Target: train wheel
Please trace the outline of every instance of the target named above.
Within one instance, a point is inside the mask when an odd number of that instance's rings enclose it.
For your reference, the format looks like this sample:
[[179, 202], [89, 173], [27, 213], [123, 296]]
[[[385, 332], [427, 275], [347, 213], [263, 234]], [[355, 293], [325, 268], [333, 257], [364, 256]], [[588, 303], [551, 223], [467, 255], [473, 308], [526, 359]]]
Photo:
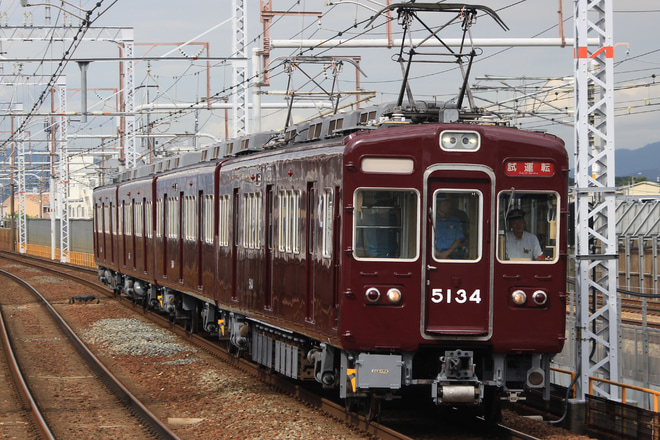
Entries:
[[192, 333], [198, 333], [199, 331], [199, 327], [200, 309], [200, 305], [199, 301], [195, 301], [195, 307], [193, 311], [191, 312], [190, 327], [189, 331]]
[[496, 425], [501, 422], [501, 402], [499, 393], [497, 389], [492, 387], [486, 387], [485, 391], [484, 402], [484, 419], [487, 425], [492, 427]]
[[365, 417], [367, 421], [371, 421], [376, 420], [380, 418], [381, 410], [381, 400], [375, 394], [371, 393], [368, 397], [364, 398]]
[[358, 412], [360, 408], [360, 398], [354, 397], [350, 396], [352, 397], [347, 397], [344, 399], [345, 407], [346, 411], [351, 412]]

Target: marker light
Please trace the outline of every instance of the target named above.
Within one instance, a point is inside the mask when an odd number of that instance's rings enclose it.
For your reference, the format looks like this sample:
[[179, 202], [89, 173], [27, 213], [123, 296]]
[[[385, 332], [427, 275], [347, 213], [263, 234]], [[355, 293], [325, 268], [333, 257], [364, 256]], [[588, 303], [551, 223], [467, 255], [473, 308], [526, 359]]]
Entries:
[[365, 294], [366, 300], [370, 303], [376, 303], [380, 300], [381, 296], [379, 290], [373, 287], [372, 287], [368, 289], [367, 290]]
[[545, 305], [548, 299], [548, 298], [547, 294], [543, 291], [541, 290], [537, 290], [532, 294], [532, 298], [534, 303], [539, 306], [541, 306]]
[[387, 293], [387, 297], [390, 303], [395, 304], [399, 303], [401, 301], [402, 295], [401, 291], [399, 289], [395, 288], [390, 288]]
[[443, 131], [440, 136], [440, 145], [441, 149], [449, 151], [477, 151], [480, 146], [480, 137], [479, 133], [471, 131]]
[[519, 306], [521, 306], [525, 304], [527, 298], [525, 292], [521, 290], [515, 290], [512, 294], [512, 299], [513, 303]]
[[527, 383], [528, 381], [528, 386], [533, 387], [539, 387], [543, 385], [545, 380], [545, 376], [543, 371], [541, 370], [533, 370], [528, 372]]

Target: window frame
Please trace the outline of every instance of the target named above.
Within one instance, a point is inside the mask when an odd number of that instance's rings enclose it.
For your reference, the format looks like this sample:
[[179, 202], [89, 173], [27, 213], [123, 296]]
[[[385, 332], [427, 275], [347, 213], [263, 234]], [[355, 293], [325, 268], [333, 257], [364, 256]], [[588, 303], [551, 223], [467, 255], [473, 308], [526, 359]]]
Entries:
[[[353, 256], [356, 260], [367, 261], [386, 261], [391, 262], [414, 261], [420, 257], [421, 253], [421, 195], [419, 191], [415, 188], [409, 187], [388, 188], [384, 187], [359, 187], [354, 190], [353, 195], [353, 203], [356, 209], [352, 224], [352, 238]], [[358, 213], [362, 208], [362, 204], [359, 199], [359, 194], [366, 191], [381, 192], [399, 192], [410, 196], [409, 201], [414, 201], [414, 206], [406, 207], [405, 216], [401, 215], [401, 238], [402, 242], [405, 237], [406, 243], [405, 247], [410, 251], [411, 247], [415, 250], [411, 256], [403, 257], [387, 257], [363, 255], [359, 255], [358, 236], [358, 230], [367, 228], [371, 225], [358, 225], [359, 216]], [[415, 241], [411, 246], [411, 239]], [[403, 234], [405, 228], [406, 235]], [[412, 218], [406, 216], [414, 216]]]
[[[432, 215], [433, 227], [431, 241], [430, 245], [433, 249], [432, 256], [434, 261], [445, 263], [449, 262], [472, 263], [479, 262], [483, 257], [483, 238], [484, 200], [484, 195], [481, 190], [474, 188], [437, 188], [431, 195], [433, 202]], [[468, 223], [473, 223], [477, 226], [476, 231], [469, 231], [472, 237], [468, 238], [476, 244], [476, 258], [448, 258], [442, 259], [437, 257], [435, 247], [436, 232], [435, 228], [437, 216], [437, 207], [436, 195], [439, 193], [450, 194], [454, 197], [468, 194], [476, 193], [479, 195], [477, 203], [477, 217], [476, 222], [469, 221], [469, 213], [468, 216]]]
[[[497, 226], [498, 236], [495, 254], [498, 262], [505, 264], [556, 264], [559, 260], [559, 251], [558, 247], [561, 240], [560, 233], [561, 235], [561, 211], [561, 196], [557, 191], [551, 190], [516, 190], [514, 195], [518, 197], [528, 195], [546, 195], [546, 201], [551, 199], [548, 197], [553, 195], [556, 202], [554, 206], [554, 218], [556, 222], [555, 228], [555, 245], [543, 244], [542, 240], [538, 237], [539, 233], [533, 229], [530, 230], [530, 222], [528, 217], [526, 217], [526, 227], [525, 231], [536, 235], [544, 255], [546, 254], [549, 248], [554, 248], [553, 259], [536, 260], [514, 259], [503, 258], [506, 251], [506, 239], [507, 225], [504, 212], [503, 200], [502, 196], [511, 193], [510, 188], [497, 193]], [[549, 231], [548, 238], [550, 238], [552, 226], [549, 224], [552, 220], [546, 220]], [[509, 209], [521, 209], [521, 206], [509, 206]], [[532, 213], [525, 210], [528, 216]]]

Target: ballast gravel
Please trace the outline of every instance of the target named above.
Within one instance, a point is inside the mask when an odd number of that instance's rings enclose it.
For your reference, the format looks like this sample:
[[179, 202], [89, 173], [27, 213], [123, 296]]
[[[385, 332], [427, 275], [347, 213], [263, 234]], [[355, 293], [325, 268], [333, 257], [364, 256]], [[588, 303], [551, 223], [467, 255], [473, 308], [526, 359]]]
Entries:
[[84, 340], [90, 344], [98, 344], [111, 354], [121, 354], [135, 356], [169, 356], [184, 352], [197, 352], [194, 347], [178, 343], [175, 335], [154, 325], [130, 318], [122, 318], [118, 319], [104, 319], [94, 322], [82, 335]]

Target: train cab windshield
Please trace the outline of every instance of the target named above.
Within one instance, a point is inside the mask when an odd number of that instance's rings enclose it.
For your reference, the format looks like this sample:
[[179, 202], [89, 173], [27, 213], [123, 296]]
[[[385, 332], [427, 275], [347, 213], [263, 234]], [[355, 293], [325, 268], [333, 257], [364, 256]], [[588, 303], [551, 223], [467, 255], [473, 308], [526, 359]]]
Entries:
[[362, 259], [416, 259], [418, 251], [418, 224], [418, 192], [414, 190], [368, 189], [360, 189], [355, 192], [354, 241], [355, 257]]
[[500, 194], [498, 200], [498, 246], [497, 255], [499, 260], [503, 262], [555, 262], [558, 257], [558, 211], [559, 201], [556, 193], [506, 191]]

